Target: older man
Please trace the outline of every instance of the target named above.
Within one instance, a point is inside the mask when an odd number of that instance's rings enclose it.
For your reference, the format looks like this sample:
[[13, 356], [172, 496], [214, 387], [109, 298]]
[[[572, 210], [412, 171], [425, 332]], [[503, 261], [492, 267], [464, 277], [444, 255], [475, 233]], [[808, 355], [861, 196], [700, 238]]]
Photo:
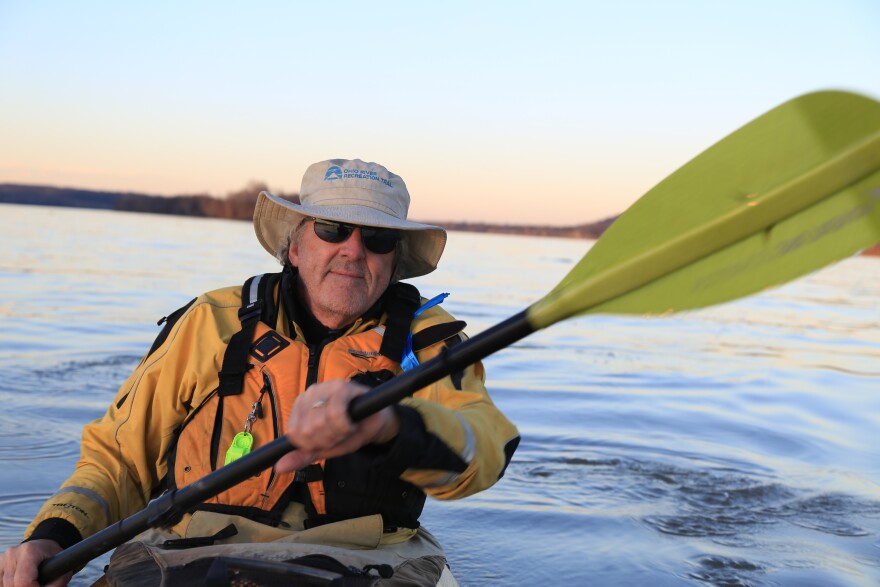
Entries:
[[438, 306], [442, 296], [425, 301], [412, 286], [398, 281], [435, 270], [447, 238], [442, 228], [407, 221], [409, 195], [401, 178], [377, 164], [354, 160], [329, 160], [310, 166], [303, 178], [299, 205], [262, 192], [253, 217], [258, 240], [285, 265], [281, 274], [255, 276], [243, 285], [206, 293], [170, 315], [156, 341], [102, 418], [86, 426], [77, 470], [47, 502], [27, 530], [25, 543], [4, 553], [0, 565], [3, 585], [33, 585], [38, 562], [142, 507], [159, 492], [184, 486], [284, 433], [298, 448], [275, 466], [175, 519], [171, 528], [149, 532], [116, 551], [106, 578], [113, 584], [147, 585], [185, 580], [184, 571], [206, 556], [204, 546], [214, 544], [211, 556], [246, 556], [274, 562], [317, 553], [341, 561], [344, 567], [395, 569], [381, 584], [437, 584], [446, 562], [438, 543], [418, 524], [426, 494], [442, 499], [460, 498], [487, 488], [501, 477], [519, 440], [516, 430], [495, 407], [486, 392], [482, 365], [471, 366], [356, 424], [350, 421], [346, 408], [354, 396], [463, 340], [463, 325]]

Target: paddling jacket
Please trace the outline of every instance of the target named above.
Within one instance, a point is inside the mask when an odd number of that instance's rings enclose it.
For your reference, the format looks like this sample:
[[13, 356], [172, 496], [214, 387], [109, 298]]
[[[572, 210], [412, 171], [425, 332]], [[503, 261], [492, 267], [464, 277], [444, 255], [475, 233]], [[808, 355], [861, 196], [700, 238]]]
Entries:
[[[221, 467], [235, 434], [243, 431], [248, 414], [255, 413], [251, 431], [255, 449], [283, 434], [294, 400], [310, 383], [345, 378], [372, 385], [402, 372], [399, 361], [409, 332], [415, 357], [423, 363], [464, 339], [463, 326], [440, 307], [431, 307], [413, 319], [412, 313], [423, 301], [413, 286], [393, 283], [376, 306], [342, 332], [331, 332], [323, 340], [307, 342], [298, 320], [295, 296], [284, 294], [294, 288], [274, 274], [263, 278], [259, 295], [251, 279], [245, 288], [231, 287], [204, 294], [168, 317], [156, 342], [118, 393], [104, 416], [84, 427], [80, 459], [73, 474], [44, 505], [26, 532], [28, 539], [51, 538], [66, 546], [140, 510], [162, 491], [182, 487]], [[388, 527], [416, 528], [426, 494], [439, 499], [459, 499], [492, 486], [502, 475], [520, 439], [515, 428], [494, 405], [485, 390], [483, 365], [478, 363], [422, 389], [396, 406], [401, 425], [399, 436], [385, 445], [368, 445], [352, 454], [314, 464], [295, 474], [276, 474], [270, 469], [198, 507], [211, 511], [240, 515], [268, 524], [276, 524], [291, 500], [304, 504], [307, 515], [304, 527], [379, 513]], [[249, 297], [256, 295], [263, 305], [248, 314]], [[231, 358], [233, 346], [246, 362], [243, 368]], [[244, 332], [250, 344], [229, 343]]]

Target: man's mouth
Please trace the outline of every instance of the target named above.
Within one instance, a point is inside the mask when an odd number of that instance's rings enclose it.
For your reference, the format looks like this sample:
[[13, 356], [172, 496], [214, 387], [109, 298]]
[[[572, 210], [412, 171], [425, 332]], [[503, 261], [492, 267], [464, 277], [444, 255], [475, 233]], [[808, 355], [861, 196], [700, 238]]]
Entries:
[[353, 279], [364, 279], [365, 273], [361, 270], [356, 268], [346, 267], [333, 267], [331, 266], [328, 271], [328, 273], [336, 275]]

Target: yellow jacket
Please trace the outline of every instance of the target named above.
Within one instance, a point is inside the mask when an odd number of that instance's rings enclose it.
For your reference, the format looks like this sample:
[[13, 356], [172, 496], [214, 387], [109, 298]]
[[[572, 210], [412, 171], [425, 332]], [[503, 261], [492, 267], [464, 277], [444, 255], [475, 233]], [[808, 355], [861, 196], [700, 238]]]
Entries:
[[[192, 303], [167, 332], [167, 337], [143, 359], [141, 363], [123, 385], [104, 416], [84, 428], [79, 462], [73, 474], [44, 505], [25, 533], [29, 537], [43, 521], [60, 518], [72, 524], [84, 538], [138, 511], [165, 488], [170, 450], [174, 448], [181, 426], [218, 387], [218, 375], [230, 337], [242, 328], [237, 314], [241, 305], [241, 287], [230, 287], [203, 294]], [[426, 445], [436, 444], [465, 463], [463, 471], [418, 467], [423, 462], [439, 463], [445, 459], [425, 459], [404, 447], [392, 449], [412, 462], [398, 477], [437, 499], [457, 499], [490, 487], [501, 477], [519, 439], [516, 429], [494, 406], [485, 388], [483, 367], [479, 363], [421, 390], [401, 402], [408, 443], [422, 435]], [[410, 326], [413, 334], [454, 319], [444, 310], [435, 306], [417, 317]], [[306, 344], [298, 324], [291, 333], [282, 303], [273, 329], [298, 345]], [[356, 321], [343, 336], [381, 330], [389, 315], [383, 313], [380, 318]], [[415, 352], [421, 363], [437, 355], [447, 343], [442, 341]], [[321, 367], [319, 381], [340, 372]], [[284, 400], [291, 403], [302, 388], [289, 393]]]

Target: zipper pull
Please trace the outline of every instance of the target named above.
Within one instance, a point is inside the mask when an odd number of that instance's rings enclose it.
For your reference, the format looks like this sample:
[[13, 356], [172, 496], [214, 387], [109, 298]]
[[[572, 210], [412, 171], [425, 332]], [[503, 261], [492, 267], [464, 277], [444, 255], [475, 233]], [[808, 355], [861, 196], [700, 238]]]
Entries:
[[252, 429], [252, 426], [255, 421], [263, 416], [261, 401], [262, 395], [260, 399], [259, 399], [253, 404], [252, 409], [246, 419], [244, 427], [244, 433], [250, 433]]

